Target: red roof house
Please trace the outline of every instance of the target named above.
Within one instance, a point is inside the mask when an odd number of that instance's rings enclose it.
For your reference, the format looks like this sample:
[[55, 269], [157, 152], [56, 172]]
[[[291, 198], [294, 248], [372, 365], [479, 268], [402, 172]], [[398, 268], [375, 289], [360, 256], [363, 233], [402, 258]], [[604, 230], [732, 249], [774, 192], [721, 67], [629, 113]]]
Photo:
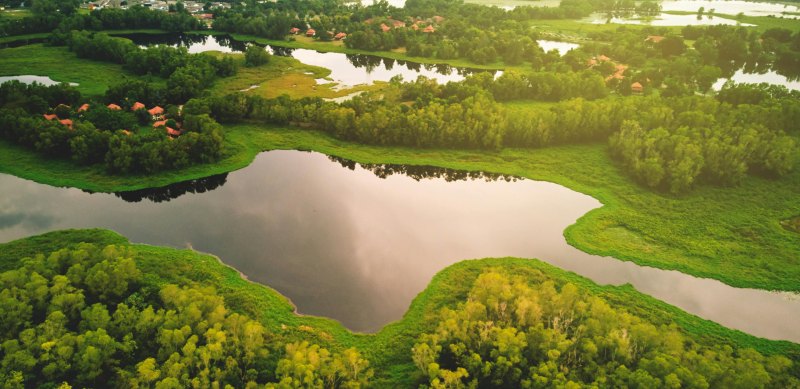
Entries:
[[412, 24], [411, 27], [414, 31], [417, 31], [419, 28], [420, 27], [416, 24]]
[[289, 30], [290, 34], [294, 34], [295, 36], [298, 32], [299, 34], [300, 29], [296, 27], [294, 27]]
[[121, 107], [119, 105], [115, 104], [111, 103], [113, 104], [109, 104], [107, 107], [112, 110], [121, 110]]
[[78, 108], [77, 112], [84, 112], [88, 110], [89, 108], [89, 104], [87, 103], [85, 103]]
[[658, 43], [664, 39], [664, 37], [662, 36], [657, 36], [651, 35], [646, 38], [645, 41], [649, 41], [654, 43]]
[[635, 82], [631, 84], [631, 91], [635, 93], [642, 93], [643, 91], [643, 86], [642, 84], [638, 82]]
[[335, 40], [341, 40], [347, 37], [347, 34], [343, 32], [338, 32], [334, 37]]
[[173, 129], [169, 127], [166, 127], [166, 132], [167, 130], [168, 135], [173, 136], [179, 136], [181, 135], [181, 131]]
[[64, 120], [59, 120], [60, 123], [65, 126], [71, 130], [72, 130], [73, 123], [72, 120], [68, 119], [62, 119]]
[[44, 114], [43, 117], [47, 120], [53, 120], [58, 118], [57, 115], [53, 114]]
[[160, 120], [162, 121], [157, 121], [153, 123], [153, 127], [155, 128], [163, 126], [167, 125], [166, 124], [166, 120]]
[[137, 111], [137, 110], [146, 108], [144, 104], [138, 101], [134, 103], [131, 108], [131, 111]]
[[428, 25], [423, 31], [425, 33], [432, 33], [436, 31], [432, 25]]
[[405, 27], [406, 23], [402, 21], [398, 20], [391, 20], [392, 26], [394, 28], [400, 28]]
[[306, 32], [306, 36], [309, 37], [315, 36], [316, 32], [314, 29], [308, 29]]
[[383, 22], [380, 26], [380, 27], [383, 32], [387, 32], [391, 30], [391, 28], [384, 23]]
[[164, 113], [164, 109], [163, 108], [159, 106], [156, 106], [147, 111], [149, 114], [154, 116], [163, 114]]

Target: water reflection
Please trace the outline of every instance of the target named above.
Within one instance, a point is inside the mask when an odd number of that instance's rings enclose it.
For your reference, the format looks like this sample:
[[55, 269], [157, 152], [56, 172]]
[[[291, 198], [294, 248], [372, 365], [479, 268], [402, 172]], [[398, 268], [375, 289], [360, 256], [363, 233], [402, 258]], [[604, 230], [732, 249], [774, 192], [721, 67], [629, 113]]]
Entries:
[[620, 24], [649, 25], [654, 26], [680, 26], [695, 25], [700, 26], [723, 25], [754, 26], [753, 24], [743, 23], [735, 20], [705, 15], [702, 18], [692, 14], [686, 15], [678, 15], [662, 13], [658, 16], [638, 18], [632, 18], [627, 15], [596, 13], [586, 18], [582, 19], [583, 22], [594, 24], [609, 24], [607, 23]]
[[517, 177], [508, 175], [475, 171], [465, 171], [432, 166], [416, 165], [380, 164], [369, 164], [357, 163], [353, 161], [334, 156], [328, 156], [330, 160], [338, 163], [343, 167], [355, 171], [357, 167], [371, 172], [378, 177], [384, 179], [396, 174], [403, 175], [411, 178], [416, 181], [420, 181], [426, 179], [444, 179], [446, 182], [479, 180], [487, 182], [502, 180], [502, 181], [511, 182], [524, 179]]
[[118, 197], [127, 202], [139, 202], [146, 199], [156, 203], [164, 202], [172, 200], [187, 194], [203, 193], [217, 189], [226, 183], [228, 173], [224, 173], [208, 177], [190, 180], [172, 184], [162, 187], [113, 193]]
[[[10, 81], [18, 81], [27, 84], [37, 83], [48, 86], [57, 85], [63, 82], [56, 81], [47, 76], [25, 75], [20, 75], [18, 76], [0, 76], [0, 84]], [[77, 86], [80, 84], [72, 82], [67, 83], [72, 86]]]
[[[369, 55], [333, 53], [304, 49], [296, 49], [270, 45], [265, 48], [275, 55], [293, 57], [303, 63], [330, 69], [331, 73], [328, 79], [318, 79], [318, 83], [336, 82], [342, 87], [351, 87], [357, 85], [369, 85], [376, 81], [386, 82], [398, 75], [407, 80], [413, 80], [420, 76], [424, 76], [442, 83], [462, 80], [470, 73], [488, 71], [466, 68], [458, 68], [443, 64], [424, 64]], [[177, 47], [186, 47], [189, 52], [196, 53], [215, 50], [228, 53], [235, 52], [243, 52], [246, 48], [247, 42], [234, 40], [230, 35], [215, 35], [211, 36], [191, 34], [128, 34], [120, 36], [130, 39], [135, 43], [142, 46], [161, 44]]]
[[793, 5], [775, 3], [737, 0], [680, 0], [675, 1], [665, 0], [660, 2], [663, 11], [674, 11], [695, 12], [702, 7], [706, 11], [713, 9], [717, 13], [736, 15], [740, 13], [750, 16], [773, 16], [777, 17], [782, 16], [784, 12], [788, 12], [793, 13], [800, 12], [800, 7]]
[[800, 300], [765, 291], [734, 288], [713, 280], [695, 278], [676, 271], [665, 271], [584, 253], [566, 244], [562, 231], [587, 212], [601, 205], [597, 200], [552, 183], [461, 173], [444, 169], [372, 165], [364, 167], [337, 159], [335, 164], [322, 154], [275, 150], [258, 156], [250, 167], [228, 174], [225, 184], [205, 193], [185, 194], [170, 201], [128, 203], [111, 194], [89, 194], [76, 189], [54, 188], [0, 173], [0, 242], [57, 229], [98, 227], [114, 229], [136, 242], [177, 247], [191, 247], [217, 255], [255, 281], [271, 286], [294, 301], [300, 312], [336, 318], [353, 330], [372, 331], [402, 316], [412, 299], [422, 291], [436, 272], [455, 262], [469, 258], [510, 256], [526, 258], [539, 258], [567, 270], [576, 272], [603, 284], [631, 284], [639, 290], [702, 317], [763, 337], [800, 341]]

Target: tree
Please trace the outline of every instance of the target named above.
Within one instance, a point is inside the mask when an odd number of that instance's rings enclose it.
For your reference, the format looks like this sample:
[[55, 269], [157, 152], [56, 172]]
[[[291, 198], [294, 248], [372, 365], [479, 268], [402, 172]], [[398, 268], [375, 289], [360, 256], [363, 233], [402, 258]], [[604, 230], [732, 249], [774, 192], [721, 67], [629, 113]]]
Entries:
[[248, 47], [245, 53], [245, 65], [252, 67], [260, 66], [269, 63], [271, 55], [263, 47], [256, 45], [252, 44], [248, 46]]

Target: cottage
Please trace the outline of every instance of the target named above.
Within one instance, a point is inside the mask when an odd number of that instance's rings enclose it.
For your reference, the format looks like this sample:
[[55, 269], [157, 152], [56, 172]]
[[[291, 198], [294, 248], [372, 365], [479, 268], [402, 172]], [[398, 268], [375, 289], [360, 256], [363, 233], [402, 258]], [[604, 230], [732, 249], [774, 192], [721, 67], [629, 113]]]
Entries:
[[162, 120], [163, 118], [164, 110], [161, 106], [156, 106], [147, 111], [152, 116], [152, 120]]
[[398, 20], [391, 20], [392, 26], [394, 28], [401, 28], [405, 27], [406, 23], [402, 21]]
[[78, 113], [88, 111], [89, 107], [89, 104], [87, 103], [85, 103], [79, 107], [77, 111]]
[[53, 120], [58, 118], [57, 115], [53, 114], [44, 114], [43, 117], [47, 120]]
[[60, 123], [65, 126], [69, 129], [72, 130], [73, 128], [73, 124], [72, 120], [68, 119], [62, 119], [64, 120], [59, 120]]
[[346, 38], [347, 36], [347, 34], [343, 32], [338, 32], [334, 37], [335, 40], [341, 40]]
[[296, 35], [300, 32], [300, 29], [296, 27], [294, 27], [289, 30], [290, 35], [291, 34]]
[[144, 109], [145, 107], [146, 106], [142, 103], [137, 101], [137, 102], [134, 103], [131, 108], [131, 111], [136, 111], [140, 109]]
[[156, 128], [161, 127], [166, 125], [166, 120], [158, 120], [160, 121], [155, 121], [153, 124], [153, 128]]
[[119, 105], [111, 103], [110, 105], [109, 103], [107, 107], [112, 110], [120, 110], [122, 109]]
[[635, 94], [641, 94], [643, 91], [643, 86], [642, 84], [638, 82], [635, 82], [631, 84], [631, 91]]
[[424, 30], [423, 28], [423, 33], [431, 33], [435, 32], [433, 25], [428, 25]]
[[169, 127], [166, 127], [167, 134], [171, 136], [176, 137], [181, 135], [181, 131], [173, 129]]
[[308, 37], [312, 37], [316, 35], [316, 31], [313, 29], [308, 29], [306, 32], [306, 36]]
[[384, 23], [383, 22], [380, 26], [380, 27], [383, 32], [387, 32], [391, 30], [391, 28]]

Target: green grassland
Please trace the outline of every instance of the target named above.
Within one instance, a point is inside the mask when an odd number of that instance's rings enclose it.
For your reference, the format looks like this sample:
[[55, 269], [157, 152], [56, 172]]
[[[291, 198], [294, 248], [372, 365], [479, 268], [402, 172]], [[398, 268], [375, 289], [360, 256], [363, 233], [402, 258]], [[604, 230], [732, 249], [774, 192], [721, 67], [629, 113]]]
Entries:
[[[91, 96], [99, 96], [104, 94], [110, 83], [120, 81], [123, 77], [134, 78], [143, 78], [123, 70], [121, 65], [105, 62], [78, 58], [65, 47], [52, 47], [41, 44], [33, 44], [14, 48], [0, 49], [0, 75], [4, 76], [23, 75], [31, 75], [48, 76], [55, 81], [78, 83], [77, 89], [83, 94]], [[152, 80], [158, 82], [158, 78]]]
[[782, 221], [800, 214], [800, 167], [780, 181], [749, 176], [740, 186], [731, 188], [701, 187], [690, 193], [679, 197], [658, 193], [641, 187], [621, 172], [610, 158], [603, 144], [552, 147], [538, 150], [508, 149], [498, 152], [479, 151], [423, 150], [367, 146], [337, 140], [316, 131], [247, 125], [226, 126], [225, 158], [215, 164], [195, 166], [188, 169], [149, 176], [112, 176], [96, 168], [77, 166], [68, 161], [48, 160], [16, 146], [0, 141], [0, 171], [56, 186], [67, 186], [98, 191], [119, 191], [161, 186], [171, 183], [234, 170], [247, 166], [260, 151], [278, 149], [311, 150], [364, 163], [384, 163], [439, 166], [448, 168], [509, 174], [537, 180], [550, 181], [598, 198], [605, 206], [590, 212], [565, 231], [566, 238], [573, 246], [590, 253], [610, 256], [644, 265], [676, 270], [697, 276], [717, 279], [734, 286], [795, 291], [800, 290], [800, 236], [780, 226]]
[[0, 245], [0, 271], [16, 268], [20, 258], [85, 242], [97, 244], [129, 245], [135, 250], [137, 266], [144, 274], [144, 287], [152, 286], [159, 287], [167, 283], [196, 286], [212, 286], [225, 298], [226, 306], [261, 321], [268, 329], [276, 342], [307, 340], [335, 350], [356, 347], [368, 358], [376, 372], [375, 387], [412, 387], [417, 374], [410, 357], [410, 350], [419, 334], [433, 330], [436, 315], [442, 307], [453, 307], [458, 302], [464, 300], [476, 276], [489, 269], [523, 277], [541, 272], [558, 284], [571, 282], [587, 293], [603, 298], [616, 308], [622, 308], [657, 325], [675, 323], [686, 335], [699, 342], [709, 344], [728, 344], [735, 347], [751, 347], [767, 355], [781, 354], [795, 360], [800, 356], [800, 345], [789, 342], [760, 339], [690, 315], [674, 307], [642, 294], [629, 287], [600, 286], [587, 279], [536, 260], [502, 258], [462, 261], [443, 270], [434, 276], [427, 288], [416, 297], [402, 319], [385, 327], [376, 334], [354, 334], [332, 319], [296, 315], [290, 301], [273, 289], [244, 280], [237, 271], [223, 264], [216, 257], [191, 251], [128, 243], [124, 237], [108, 230], [65, 230], [28, 238]]

